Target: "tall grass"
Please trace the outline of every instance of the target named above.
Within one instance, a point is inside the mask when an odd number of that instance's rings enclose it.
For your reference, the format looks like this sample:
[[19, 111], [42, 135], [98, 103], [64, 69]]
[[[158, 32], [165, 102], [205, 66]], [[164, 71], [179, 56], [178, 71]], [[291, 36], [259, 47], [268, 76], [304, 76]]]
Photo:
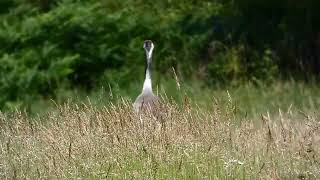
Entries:
[[[69, 102], [56, 106], [54, 110], [42, 115], [31, 117], [25, 112], [17, 111], [12, 113], [0, 114], [0, 179], [73, 179], [77, 178], [88, 179], [100, 179], [104, 178], [121, 179], [256, 179], [320, 179], [320, 134], [319, 111], [302, 111], [290, 106], [285, 109], [280, 109], [271, 114], [266, 111], [258, 116], [238, 116], [234, 99], [230, 93], [208, 104], [203, 108], [196, 105], [198, 101], [187, 96], [182, 96], [181, 105], [169, 98], [163, 98], [165, 110], [161, 119], [148, 113], [141, 115], [133, 113], [131, 103], [127, 98], [118, 98], [118, 101], [106, 103], [103, 107], [95, 105], [88, 100], [84, 103], [77, 103]], [[219, 99], [227, 98], [226, 103]]]
[[[224, 86], [209, 87], [196, 81], [180, 81], [180, 90], [174, 79], [162, 78], [153, 82], [154, 86], [153, 88], [156, 94], [166, 94], [171, 99], [181, 105], [184, 101], [184, 97], [188, 96], [192, 105], [198, 106], [207, 110], [212, 110], [208, 107], [214, 102], [226, 107], [229, 102], [229, 96], [231, 96], [233, 102], [236, 107], [236, 116], [246, 116], [258, 118], [260, 114], [268, 111], [272, 114], [278, 112], [279, 108], [283, 109], [294, 108], [298, 111], [317, 111], [320, 104], [320, 88], [317, 84], [298, 82], [291, 82], [277, 81], [271, 84], [265, 85], [266, 84], [255, 85], [248, 83], [238, 86], [232, 86], [222, 87]], [[54, 92], [58, 95], [54, 99], [54, 104], [49, 98], [27, 104], [23, 104], [17, 109], [25, 109], [33, 114], [43, 113], [49, 111], [55, 110], [55, 104], [61, 104], [71, 100], [75, 103], [80, 103], [89, 99], [94, 106], [100, 107], [105, 106], [107, 102], [111, 102], [115, 103], [119, 98], [135, 99], [140, 93], [143, 80], [137, 81], [124, 86], [112, 86], [105, 84], [100, 88], [90, 93], [79, 90], [69, 91], [64, 89]], [[14, 105], [11, 111], [17, 107]]]

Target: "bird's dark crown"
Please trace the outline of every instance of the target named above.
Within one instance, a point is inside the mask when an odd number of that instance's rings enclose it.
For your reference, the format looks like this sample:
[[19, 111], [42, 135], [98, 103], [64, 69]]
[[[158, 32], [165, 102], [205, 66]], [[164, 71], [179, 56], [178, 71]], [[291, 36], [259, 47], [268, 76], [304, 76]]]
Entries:
[[145, 50], [150, 51], [151, 47], [152, 49], [153, 43], [151, 40], [145, 40], [144, 43], [144, 47], [143, 45], [144, 49], [147, 49]]

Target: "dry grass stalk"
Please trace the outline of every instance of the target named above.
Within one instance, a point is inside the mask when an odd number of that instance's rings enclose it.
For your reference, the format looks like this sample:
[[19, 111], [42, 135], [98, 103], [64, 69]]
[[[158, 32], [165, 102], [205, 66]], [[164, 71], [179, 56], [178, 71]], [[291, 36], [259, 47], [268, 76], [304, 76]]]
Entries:
[[[297, 178], [304, 177], [310, 179], [320, 178], [319, 154], [320, 150], [320, 125], [314, 116], [308, 115], [304, 118], [280, 111], [278, 117], [273, 117], [268, 113], [262, 116], [263, 126], [258, 126], [249, 120], [244, 120], [239, 124], [234, 114], [234, 106], [223, 107], [215, 100], [212, 111], [205, 111], [198, 107], [190, 105], [190, 100], [186, 95], [183, 107], [174, 103], [170, 103], [164, 98], [165, 115], [159, 121], [150, 110], [142, 116], [133, 113], [130, 100], [121, 99], [118, 103], [99, 108], [94, 107], [90, 102], [74, 105], [70, 102], [57, 107], [57, 110], [39, 118], [29, 118], [26, 113], [17, 111], [11, 115], [0, 113], [0, 178], [34, 179], [105, 178], [135, 178], [139, 179], [144, 178], [187, 178], [230, 179], [234, 178], [267, 179]], [[230, 109], [224, 113], [221, 109]], [[230, 96], [230, 105], [232, 105], [232, 100]]]

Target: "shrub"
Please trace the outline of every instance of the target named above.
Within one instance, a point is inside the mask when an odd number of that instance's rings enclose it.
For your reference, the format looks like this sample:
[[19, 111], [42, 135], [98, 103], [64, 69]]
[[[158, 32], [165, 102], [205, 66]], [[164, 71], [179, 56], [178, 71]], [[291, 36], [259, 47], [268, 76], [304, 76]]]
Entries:
[[[82, 88], [88, 90], [107, 85], [128, 87], [129, 82], [133, 83], [142, 77], [137, 78], [136, 74], [143, 74], [144, 54], [141, 43], [146, 39], [152, 39], [156, 45], [154, 61], [154, 67], [161, 76], [155, 73], [156, 80], [169, 75], [173, 66], [179, 75], [188, 79], [196, 77], [210, 85], [219, 82], [237, 84], [247, 81], [271, 81], [282, 69], [295, 71], [302, 61], [304, 73], [310, 69], [317, 71], [318, 54], [315, 50], [317, 46], [313, 39], [317, 39], [318, 26], [313, 26], [317, 11], [311, 8], [310, 17], [299, 10], [293, 11], [283, 9], [290, 6], [283, 1], [266, 1], [262, 3], [257, 3], [250, 0], [242, 1], [189, 1], [185, 0], [169, 1], [135, 1], [127, 0], [123, 1], [113, 0], [108, 1], [58, 0], [51, 1], [45, 0], [30, 1], [24, 0], [17, 0], [11, 1], [5, 0], [0, 2], [0, 61], [3, 65], [0, 69], [0, 92], [4, 93], [0, 100], [0, 107], [7, 102], [23, 101], [26, 97], [53, 96], [56, 89], [62, 86], [69, 88]], [[303, 13], [310, 24], [306, 25], [306, 31], [302, 31], [291, 19]], [[314, 4], [304, 3], [302, 7], [309, 8]], [[213, 44], [220, 44], [217, 49], [213, 48]], [[265, 10], [272, 7], [272, 11]], [[198, 73], [202, 76], [193, 76]], [[307, 36], [310, 31], [311, 37]], [[304, 36], [307, 40], [303, 41]]]

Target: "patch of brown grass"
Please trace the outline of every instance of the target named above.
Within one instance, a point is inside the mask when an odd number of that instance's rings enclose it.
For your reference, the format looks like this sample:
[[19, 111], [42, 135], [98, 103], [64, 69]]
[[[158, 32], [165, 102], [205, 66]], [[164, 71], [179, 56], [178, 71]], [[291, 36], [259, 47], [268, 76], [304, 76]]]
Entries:
[[179, 106], [173, 102], [165, 104], [165, 114], [160, 119], [150, 114], [138, 115], [133, 112], [131, 102], [123, 100], [116, 104], [110, 104], [102, 108], [96, 108], [89, 103], [75, 104], [68, 103], [57, 107], [57, 110], [37, 118], [31, 118], [23, 112], [18, 112], [0, 115], [0, 178], [37, 179], [42, 178], [47, 179], [92, 178], [97, 179], [104, 178], [127, 179], [131, 178], [182, 179], [198, 178], [211, 179], [258, 179], [280, 179], [284, 178], [303, 179], [320, 179], [320, 126], [318, 114], [292, 113], [292, 110], [272, 115], [267, 114], [261, 115], [261, 119], [242, 119], [234, 115], [235, 111], [233, 106], [225, 106], [214, 103], [210, 111], [205, 111], [196, 106], [191, 107], [186, 96], [184, 105]]

